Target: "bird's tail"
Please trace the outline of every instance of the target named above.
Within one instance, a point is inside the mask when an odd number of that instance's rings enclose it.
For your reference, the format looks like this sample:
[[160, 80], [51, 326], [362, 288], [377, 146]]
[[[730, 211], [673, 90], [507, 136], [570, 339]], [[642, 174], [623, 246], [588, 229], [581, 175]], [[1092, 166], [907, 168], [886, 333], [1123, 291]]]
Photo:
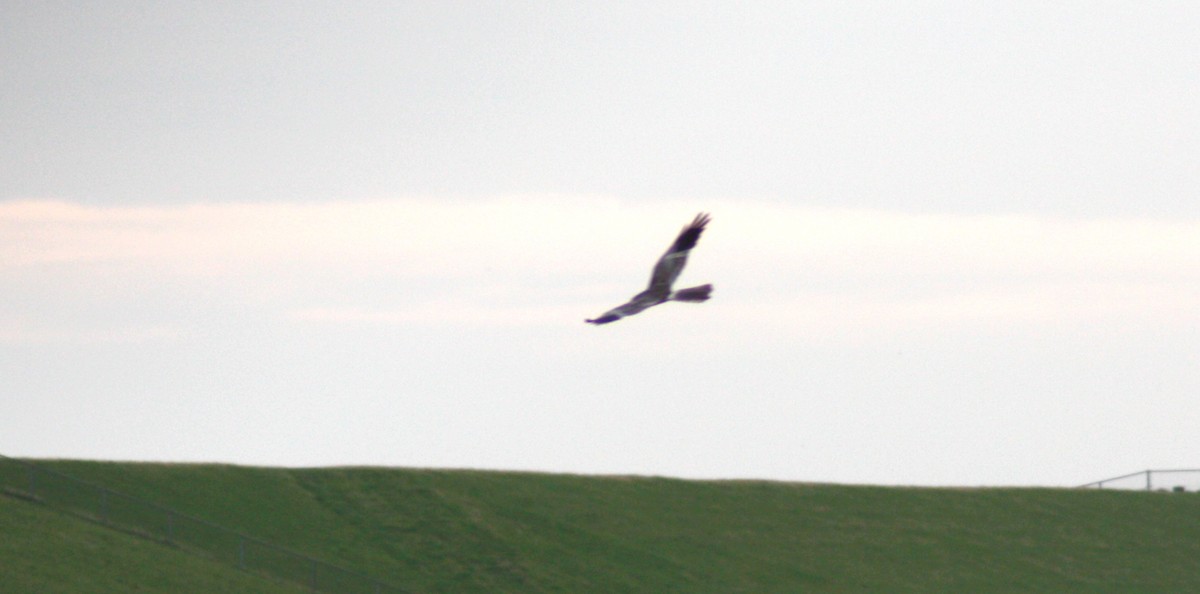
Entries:
[[704, 285], [682, 289], [673, 292], [669, 299], [674, 301], [695, 302], [703, 302], [709, 300], [713, 287], [710, 283]]

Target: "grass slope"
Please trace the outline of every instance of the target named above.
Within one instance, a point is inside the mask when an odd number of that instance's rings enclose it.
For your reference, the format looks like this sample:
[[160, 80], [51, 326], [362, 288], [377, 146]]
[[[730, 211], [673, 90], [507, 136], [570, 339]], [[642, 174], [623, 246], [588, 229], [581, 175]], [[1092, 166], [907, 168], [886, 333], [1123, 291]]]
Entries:
[[[696, 482], [664, 479], [360, 468], [276, 469], [204, 465], [127, 464], [59, 461], [48, 464], [59, 470], [158, 502], [420, 592], [1099, 592], [1200, 591], [1200, 495], [1053, 489], [930, 489], [740, 482]], [[57, 515], [56, 529], [62, 542], [22, 533], [22, 545], [0, 547], [0, 567], [14, 566], [34, 576], [53, 572], [41, 563], [47, 555], [20, 560], [22, 547], [69, 551], [82, 546], [68, 525], [80, 521]], [[140, 556], [179, 555], [169, 548], [143, 541], [106, 565], [111, 572], [125, 562], [153, 566]], [[31, 519], [11, 523], [7, 515], [30, 504], [0, 498], [1, 532], [40, 530]], [[232, 584], [195, 591], [261, 592], [259, 584], [243, 589]], [[180, 592], [172, 588], [134, 590], [116, 587], [102, 591]], [[77, 591], [72, 587], [49, 587], [29, 591]], [[102, 528], [84, 522], [79, 529], [91, 534]], [[40, 509], [41, 521], [56, 517]]]
[[61, 593], [84, 594], [209, 592], [251, 592], [267, 594], [302, 594], [308, 591], [298, 586], [269, 580], [236, 570], [232, 566], [205, 559], [138, 537], [117, 531], [31, 503], [0, 495], [0, 593]]

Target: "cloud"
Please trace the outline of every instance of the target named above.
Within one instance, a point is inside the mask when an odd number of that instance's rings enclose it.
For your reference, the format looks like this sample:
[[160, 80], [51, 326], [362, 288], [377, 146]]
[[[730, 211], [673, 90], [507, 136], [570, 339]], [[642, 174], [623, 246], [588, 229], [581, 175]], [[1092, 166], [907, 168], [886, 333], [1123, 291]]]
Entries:
[[518, 306], [504, 305], [498, 306], [481, 303], [460, 302], [452, 303], [422, 304], [406, 308], [384, 309], [370, 309], [355, 307], [320, 307], [297, 309], [286, 312], [286, 317], [296, 321], [332, 324], [410, 325], [435, 325], [518, 326], [543, 325], [556, 320], [577, 318], [582, 309], [565, 306]]
[[28, 329], [12, 318], [0, 319], [0, 343], [41, 344], [62, 343], [85, 344], [129, 344], [179, 339], [181, 335], [179, 329], [168, 326], [144, 326], [132, 325], [116, 328], [97, 328], [77, 327], [56, 329], [43, 327]]
[[[232, 203], [171, 206], [90, 206], [62, 201], [36, 200], [0, 203], [0, 284], [16, 285], [27, 295], [25, 309], [0, 314], [7, 338], [37, 334], [37, 290], [75, 294], [74, 306], [88, 307], [89, 299], [163, 301], [175, 298], [265, 308], [294, 323], [515, 325], [548, 319], [577, 321], [621, 302], [642, 288], [653, 262], [695, 210], [712, 210], [715, 219], [680, 282], [715, 282], [718, 316], [704, 316], [717, 331], [735, 323], [785, 332], [925, 328], [930, 326], [1077, 323], [1157, 319], [1196, 322], [1195, 304], [1200, 296], [1200, 221], [1135, 219], [1080, 220], [1027, 216], [916, 214], [854, 209], [824, 209], [765, 202], [730, 201], [698, 205], [682, 201], [646, 205], [602, 197], [516, 196], [482, 200], [388, 199], [310, 204]], [[134, 313], [133, 328], [171, 324], [169, 313], [147, 322]], [[10, 320], [33, 318], [33, 327], [17, 332]]]

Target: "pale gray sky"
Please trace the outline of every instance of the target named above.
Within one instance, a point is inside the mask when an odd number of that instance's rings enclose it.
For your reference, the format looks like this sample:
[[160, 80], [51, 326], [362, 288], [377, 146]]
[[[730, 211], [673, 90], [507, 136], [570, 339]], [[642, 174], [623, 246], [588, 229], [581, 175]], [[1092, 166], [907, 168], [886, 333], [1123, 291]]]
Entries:
[[[1200, 8], [1191, 3], [527, 3], [0, 3], [0, 404], [0, 454], [297, 465], [376, 464], [908, 484], [1074, 484], [1148, 467], [1195, 466], [1200, 326], [1200, 173]], [[713, 300], [703, 305], [671, 304], [599, 329], [581, 323], [636, 294], [675, 233], [701, 209], [714, 215], [680, 282], [716, 284]]]

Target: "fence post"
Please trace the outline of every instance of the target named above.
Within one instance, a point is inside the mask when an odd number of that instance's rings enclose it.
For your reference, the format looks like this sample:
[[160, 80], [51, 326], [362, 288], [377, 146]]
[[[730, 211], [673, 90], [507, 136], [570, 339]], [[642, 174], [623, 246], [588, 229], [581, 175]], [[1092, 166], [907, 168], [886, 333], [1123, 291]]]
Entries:
[[1152, 488], [1152, 470], [1146, 470], [1146, 490], [1151, 492]]

